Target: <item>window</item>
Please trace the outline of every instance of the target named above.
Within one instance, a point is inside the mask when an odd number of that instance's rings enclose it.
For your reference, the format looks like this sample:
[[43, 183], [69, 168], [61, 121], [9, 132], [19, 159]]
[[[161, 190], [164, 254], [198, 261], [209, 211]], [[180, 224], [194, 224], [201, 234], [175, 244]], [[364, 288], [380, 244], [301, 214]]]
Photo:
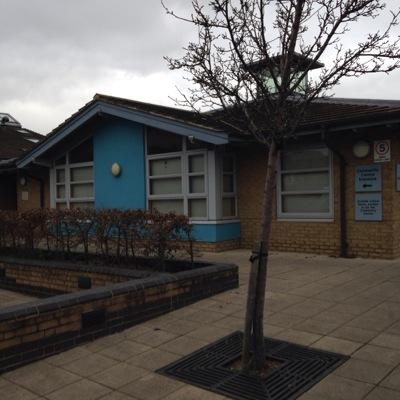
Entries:
[[148, 188], [149, 208], [158, 210], [162, 212], [174, 212], [187, 215], [193, 219], [204, 219], [208, 218], [207, 183], [207, 154], [199, 142], [194, 146], [190, 147], [186, 138], [149, 128], [147, 135], [147, 152]]
[[333, 218], [332, 193], [331, 162], [331, 153], [327, 148], [321, 147], [319, 148], [312, 148], [283, 151], [280, 156], [280, 167], [278, 179], [278, 190], [277, 194], [278, 208], [278, 216], [285, 218], [307, 218], [311, 219], [316, 218]]
[[222, 218], [231, 218], [237, 216], [236, 205], [236, 200], [235, 163], [235, 158], [231, 155], [224, 155], [222, 158]]
[[65, 208], [82, 208], [94, 206], [94, 185], [93, 162], [93, 151], [92, 140], [90, 139], [78, 146], [55, 161], [53, 171], [53, 203], [55, 207], [60, 209]]

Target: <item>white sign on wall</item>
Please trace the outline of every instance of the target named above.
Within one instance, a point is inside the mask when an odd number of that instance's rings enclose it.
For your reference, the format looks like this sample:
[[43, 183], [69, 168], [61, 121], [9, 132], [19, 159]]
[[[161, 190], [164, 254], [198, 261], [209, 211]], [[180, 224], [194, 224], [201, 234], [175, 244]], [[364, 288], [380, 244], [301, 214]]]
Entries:
[[391, 144], [390, 140], [382, 140], [378, 141], [374, 141], [374, 162], [378, 163], [383, 162], [390, 162], [391, 160]]

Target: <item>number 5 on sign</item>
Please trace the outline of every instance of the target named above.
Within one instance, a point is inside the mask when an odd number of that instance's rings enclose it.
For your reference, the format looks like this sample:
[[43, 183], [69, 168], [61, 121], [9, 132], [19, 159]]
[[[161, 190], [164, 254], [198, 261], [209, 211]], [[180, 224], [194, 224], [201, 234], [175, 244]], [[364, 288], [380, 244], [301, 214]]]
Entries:
[[378, 141], [374, 141], [374, 162], [378, 163], [381, 162], [390, 162], [391, 160], [391, 145], [390, 140], [382, 140]]

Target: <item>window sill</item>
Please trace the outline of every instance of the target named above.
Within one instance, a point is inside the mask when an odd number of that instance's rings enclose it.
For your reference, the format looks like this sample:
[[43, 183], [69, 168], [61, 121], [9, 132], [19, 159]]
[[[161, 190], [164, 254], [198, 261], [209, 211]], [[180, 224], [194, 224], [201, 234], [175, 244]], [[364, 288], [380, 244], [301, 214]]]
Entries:
[[334, 218], [290, 218], [278, 217], [277, 220], [277, 222], [290, 222], [317, 223], [332, 223], [334, 222]]
[[190, 219], [190, 223], [193, 224], [215, 224], [213, 225], [220, 224], [239, 223], [240, 221], [240, 220], [236, 218], [237, 219], [233, 219], [215, 220], [203, 220], [205, 219], [199, 220]]

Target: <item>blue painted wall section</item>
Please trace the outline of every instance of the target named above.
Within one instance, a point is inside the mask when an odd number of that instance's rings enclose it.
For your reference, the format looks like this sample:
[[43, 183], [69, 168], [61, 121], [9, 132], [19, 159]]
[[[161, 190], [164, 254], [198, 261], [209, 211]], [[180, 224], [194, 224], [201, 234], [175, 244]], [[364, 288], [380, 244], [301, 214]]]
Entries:
[[[133, 209], [146, 207], [145, 153], [144, 126], [135, 122], [120, 120], [109, 120], [98, 127], [94, 133], [94, 159], [95, 181], [95, 200], [96, 208], [110, 208]], [[122, 169], [122, 173], [117, 177], [113, 176], [111, 172], [111, 167], [113, 163], [119, 163]]]
[[231, 222], [233, 223], [207, 224], [193, 224], [194, 232], [194, 236], [195, 240], [207, 242], [218, 242], [228, 240], [239, 239], [241, 234], [240, 222]]

